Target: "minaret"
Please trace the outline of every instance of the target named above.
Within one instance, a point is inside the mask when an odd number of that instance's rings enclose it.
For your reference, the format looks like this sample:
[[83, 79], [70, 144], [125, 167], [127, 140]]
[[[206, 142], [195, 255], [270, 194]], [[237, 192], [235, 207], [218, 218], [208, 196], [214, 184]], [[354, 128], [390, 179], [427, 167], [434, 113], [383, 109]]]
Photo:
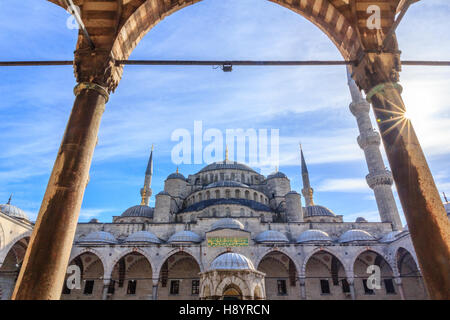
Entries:
[[303, 186], [302, 193], [305, 199], [305, 206], [312, 206], [314, 205], [313, 196], [313, 190], [310, 185], [308, 169], [304, 157], [301, 144], [300, 143], [301, 159], [301, 164], [302, 174]]
[[351, 77], [349, 70], [347, 70], [348, 84], [352, 98], [352, 102], [349, 107], [351, 112], [356, 118], [360, 134], [357, 139], [360, 148], [364, 151], [369, 173], [365, 178], [370, 188], [373, 189], [382, 223], [383, 222], [388, 222], [392, 224], [394, 230], [402, 230], [402, 225], [392, 190], [393, 178], [391, 172], [385, 167], [379, 147], [381, 142], [380, 134], [373, 128], [369, 115], [370, 105], [363, 97], [355, 82]]
[[151, 150], [151, 151], [146, 171], [145, 175], [145, 179], [143, 188], [141, 188], [140, 193], [142, 198], [141, 202], [141, 206], [142, 205], [148, 206], [149, 202], [149, 198], [150, 198], [152, 194], [151, 183], [153, 172], [153, 148], [154, 150], [153, 144]]

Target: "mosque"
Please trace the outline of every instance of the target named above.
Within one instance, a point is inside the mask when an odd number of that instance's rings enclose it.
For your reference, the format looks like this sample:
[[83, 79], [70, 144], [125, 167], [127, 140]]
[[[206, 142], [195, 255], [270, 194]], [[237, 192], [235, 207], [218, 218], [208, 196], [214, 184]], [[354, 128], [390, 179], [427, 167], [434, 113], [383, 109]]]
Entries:
[[[141, 193], [141, 203], [131, 207], [107, 223], [94, 219], [87, 223], [79, 223], [72, 249], [69, 266], [76, 266], [82, 276], [73, 288], [65, 282], [61, 295], [63, 300], [90, 299], [172, 300], [223, 299], [268, 300], [341, 299], [428, 299], [407, 225], [404, 229], [392, 193], [393, 176], [385, 167], [379, 148], [381, 136], [373, 129], [369, 116], [370, 107], [350, 80], [350, 88], [353, 100], [349, 110], [355, 115], [360, 133], [358, 143], [365, 153], [369, 172], [365, 179], [374, 192], [380, 216], [380, 222], [368, 222], [362, 216], [351, 222], [344, 221], [343, 216], [315, 202], [304, 153], [300, 153], [303, 187], [301, 194], [291, 189], [289, 178], [279, 170], [266, 177], [248, 166], [228, 159], [210, 164], [199, 171], [186, 177], [177, 170], [165, 180], [164, 189], [156, 195], [155, 207], [149, 207], [153, 169], [153, 148], [150, 156]], [[24, 211], [12, 205], [10, 200], [0, 207], [0, 299], [9, 299], [20, 269], [33, 227]], [[380, 269], [380, 275], [374, 283], [368, 268]], [[446, 202], [445, 207], [450, 214], [450, 203]]]

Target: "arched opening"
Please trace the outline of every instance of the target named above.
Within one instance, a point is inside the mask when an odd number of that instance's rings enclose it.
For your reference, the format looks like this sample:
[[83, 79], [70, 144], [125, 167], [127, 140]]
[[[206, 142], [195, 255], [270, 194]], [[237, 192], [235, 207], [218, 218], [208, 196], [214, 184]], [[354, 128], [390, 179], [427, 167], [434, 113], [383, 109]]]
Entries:
[[161, 268], [158, 287], [158, 299], [167, 300], [196, 300], [199, 298], [200, 288], [200, 268], [197, 262], [190, 254], [183, 252], [177, 252], [166, 259]]
[[9, 300], [11, 296], [20, 271], [25, 254], [28, 247], [29, 241], [29, 237], [25, 237], [25, 238], [18, 240], [11, 248], [8, 252], [1, 266], [0, 271], [0, 300]]
[[[354, 263], [354, 284], [356, 297], [360, 300], [381, 299], [400, 299], [399, 290], [394, 280], [393, 270], [387, 261], [378, 253], [370, 249], [359, 254]], [[379, 278], [377, 275], [377, 271], [370, 271], [369, 267], [379, 271]]]
[[102, 300], [104, 268], [103, 263], [97, 255], [91, 252], [84, 252], [73, 259], [69, 264], [69, 266], [77, 266], [80, 273], [80, 287], [71, 288], [70, 286], [78, 284], [76, 280], [70, 282], [68, 287], [68, 277], [76, 274], [74, 273], [67, 274], [64, 283], [61, 298], [63, 300], [67, 299], [74, 300]]
[[351, 297], [350, 289], [343, 264], [336, 256], [325, 250], [320, 250], [312, 255], [307, 261], [305, 271], [305, 281], [306, 295], [307, 299], [325, 299], [329, 300], [334, 299], [347, 299]]
[[300, 292], [299, 285], [297, 281], [297, 275], [298, 273], [294, 263], [290, 257], [283, 253], [278, 251], [272, 251], [263, 257], [258, 266], [257, 269], [265, 274], [265, 278], [266, 298], [269, 300], [281, 300], [291, 299], [295, 300], [300, 299]]
[[254, 290], [253, 297], [254, 295], [254, 300], [260, 300], [264, 299], [263, 292], [260, 286], [258, 285], [257, 285]]
[[226, 286], [225, 289], [223, 291], [223, 300], [242, 300], [242, 293], [239, 287], [233, 284]]
[[401, 247], [397, 250], [396, 259], [397, 266], [400, 276], [402, 283], [403, 290], [405, 299], [410, 299], [421, 300], [429, 298], [424, 285], [423, 279], [417, 267], [417, 265], [411, 253], [406, 249]]
[[108, 299], [131, 300], [148, 300], [152, 298], [152, 294], [153, 280], [152, 282], [153, 273], [151, 265], [147, 258], [138, 252], [131, 252], [122, 257], [114, 266], [111, 276], [111, 281], [108, 290]]

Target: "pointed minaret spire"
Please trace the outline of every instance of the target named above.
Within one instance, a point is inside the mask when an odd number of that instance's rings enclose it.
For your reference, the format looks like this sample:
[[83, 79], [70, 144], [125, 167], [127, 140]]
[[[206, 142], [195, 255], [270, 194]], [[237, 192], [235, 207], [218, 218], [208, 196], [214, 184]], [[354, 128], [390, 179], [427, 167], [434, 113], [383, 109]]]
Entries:
[[312, 189], [310, 184], [309, 175], [307, 167], [302, 148], [301, 144], [300, 143], [301, 159], [301, 164], [302, 174], [303, 186], [302, 193], [305, 199], [305, 202], [306, 206], [312, 206], [314, 205], [313, 196], [313, 189]]
[[229, 160], [228, 156], [229, 157], [228, 149], [228, 145], [226, 145], [225, 157], [225, 161], [228, 161]]
[[[14, 194], [11, 194], [7, 203], [9, 206], [11, 203], [12, 195]], [[445, 195], [445, 194], [444, 193], [444, 195]]]
[[445, 192], [443, 192], [443, 195], [446, 203], [448, 203], [448, 200], [446, 196]]
[[143, 205], [148, 206], [149, 202], [149, 198], [151, 197], [152, 193], [151, 184], [153, 172], [153, 154], [154, 146], [152, 145], [151, 151], [147, 167], [145, 174], [144, 186], [142, 187], [140, 191], [141, 197], [141, 205]]

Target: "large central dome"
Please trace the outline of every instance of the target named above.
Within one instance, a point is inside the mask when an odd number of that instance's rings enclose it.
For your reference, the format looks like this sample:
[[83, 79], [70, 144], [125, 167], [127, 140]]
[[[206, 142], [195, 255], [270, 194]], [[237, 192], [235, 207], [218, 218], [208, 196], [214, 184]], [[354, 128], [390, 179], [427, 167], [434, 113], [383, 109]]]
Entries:
[[200, 170], [199, 173], [202, 172], [217, 170], [229, 169], [236, 170], [240, 170], [254, 172], [256, 173], [255, 170], [244, 164], [236, 162], [236, 161], [225, 160], [223, 161], [215, 162], [211, 164], [208, 165]]

